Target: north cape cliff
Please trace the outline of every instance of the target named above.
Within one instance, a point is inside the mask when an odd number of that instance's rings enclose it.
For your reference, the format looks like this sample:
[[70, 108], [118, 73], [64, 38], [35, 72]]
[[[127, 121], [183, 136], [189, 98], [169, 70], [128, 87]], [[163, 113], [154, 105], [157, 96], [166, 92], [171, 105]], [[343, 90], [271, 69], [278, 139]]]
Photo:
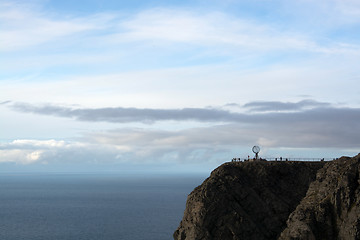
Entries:
[[188, 196], [183, 219], [174, 234], [174, 240], [227, 240], [254, 239], [258, 240], [269, 239], [328, 239], [360, 239], [360, 189], [359, 185], [360, 155], [353, 158], [344, 157], [330, 162], [268, 162], [264, 161], [254, 162], [237, 162], [225, 163], [213, 171], [209, 177]]

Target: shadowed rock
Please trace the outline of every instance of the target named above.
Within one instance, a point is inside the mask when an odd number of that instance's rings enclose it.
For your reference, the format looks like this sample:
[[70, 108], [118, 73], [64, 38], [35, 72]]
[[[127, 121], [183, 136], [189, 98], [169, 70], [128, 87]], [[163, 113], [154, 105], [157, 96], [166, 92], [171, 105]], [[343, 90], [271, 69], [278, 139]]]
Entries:
[[296, 207], [305, 195], [310, 183], [315, 179], [317, 170], [323, 167], [325, 162], [241, 162], [239, 163], [226, 163], [214, 170], [209, 178], [205, 180], [203, 184], [196, 188], [188, 197], [183, 219], [174, 234], [176, 240], [225, 239], [276, 239], [286, 226], [286, 221], [289, 215]]
[[360, 181], [359, 177], [360, 165], [360, 155], [353, 158], [343, 157], [327, 164], [318, 173], [316, 179], [310, 186], [306, 196], [297, 207], [295, 211], [290, 216], [287, 222], [287, 227], [282, 233], [279, 239], [283, 240], [292, 239], [315, 239], [333, 240], [337, 239], [350, 240], [355, 240], [360, 239]]
[[256, 162], [226, 163], [214, 170], [208, 178], [188, 196], [184, 217], [174, 235], [174, 240], [206, 240], [219, 239], [223, 240], [254, 239], [258, 240], [267, 239], [294, 240], [355, 240], [360, 239], [360, 155], [352, 158], [346, 157], [330, 162], [278, 162]]

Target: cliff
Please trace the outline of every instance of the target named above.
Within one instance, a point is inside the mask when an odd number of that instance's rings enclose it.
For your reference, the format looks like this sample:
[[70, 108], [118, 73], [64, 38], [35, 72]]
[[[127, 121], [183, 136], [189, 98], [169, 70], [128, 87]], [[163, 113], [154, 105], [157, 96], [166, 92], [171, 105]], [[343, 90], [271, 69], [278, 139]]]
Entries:
[[174, 240], [200, 240], [223, 239], [221, 240], [254, 239], [259, 240], [268, 239], [359, 239], [358, 234], [360, 225], [359, 216], [359, 156], [352, 158], [343, 158], [328, 163], [322, 162], [248, 162], [226, 163], [215, 169], [207, 179], [188, 196], [183, 219], [174, 234]]
[[334, 240], [338, 239], [345, 240], [360, 239], [360, 181], [359, 177], [360, 165], [360, 154], [353, 158], [348, 158], [344, 157], [338, 160], [328, 163], [317, 173], [316, 180], [310, 186], [305, 197], [290, 216], [287, 222], [287, 227], [282, 233], [279, 239], [283, 240], [290, 239], [301, 239]]

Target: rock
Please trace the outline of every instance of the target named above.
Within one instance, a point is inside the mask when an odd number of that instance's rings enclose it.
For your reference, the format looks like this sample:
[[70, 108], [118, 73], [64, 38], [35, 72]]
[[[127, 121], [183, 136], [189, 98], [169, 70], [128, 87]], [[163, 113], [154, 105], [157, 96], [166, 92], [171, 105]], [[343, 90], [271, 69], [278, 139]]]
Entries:
[[[311, 182], [315, 180], [317, 171], [324, 166], [325, 162], [272, 162], [243, 162], [225, 163], [213, 171], [209, 177], [188, 196], [183, 219], [174, 234], [174, 240], [220, 240], [254, 239], [258, 240], [267, 239], [277, 239], [286, 226], [286, 220], [305, 196]], [[286, 232], [282, 238], [286, 240]], [[348, 204], [353, 205], [352, 200]]]
[[328, 240], [343, 239], [345, 240], [360, 239], [360, 181], [359, 177], [360, 165], [360, 154], [353, 158], [343, 157], [337, 160], [327, 163], [317, 174], [316, 180], [311, 184], [306, 195], [301, 202], [290, 216], [287, 222], [287, 227], [282, 233], [279, 239], [283, 240], [292, 239], [324, 239]]

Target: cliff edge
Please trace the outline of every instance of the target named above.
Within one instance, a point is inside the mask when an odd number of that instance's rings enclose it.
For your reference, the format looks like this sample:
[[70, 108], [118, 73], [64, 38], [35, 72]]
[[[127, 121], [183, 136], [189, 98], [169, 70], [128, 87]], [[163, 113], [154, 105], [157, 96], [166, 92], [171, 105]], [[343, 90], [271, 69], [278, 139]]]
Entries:
[[224, 240], [253, 239], [259, 240], [266, 239], [359, 239], [360, 219], [359, 169], [360, 155], [353, 158], [343, 158], [330, 162], [247, 162], [225, 163], [213, 171], [209, 177], [188, 196], [183, 219], [174, 234], [174, 240], [205, 240], [220, 239]]

